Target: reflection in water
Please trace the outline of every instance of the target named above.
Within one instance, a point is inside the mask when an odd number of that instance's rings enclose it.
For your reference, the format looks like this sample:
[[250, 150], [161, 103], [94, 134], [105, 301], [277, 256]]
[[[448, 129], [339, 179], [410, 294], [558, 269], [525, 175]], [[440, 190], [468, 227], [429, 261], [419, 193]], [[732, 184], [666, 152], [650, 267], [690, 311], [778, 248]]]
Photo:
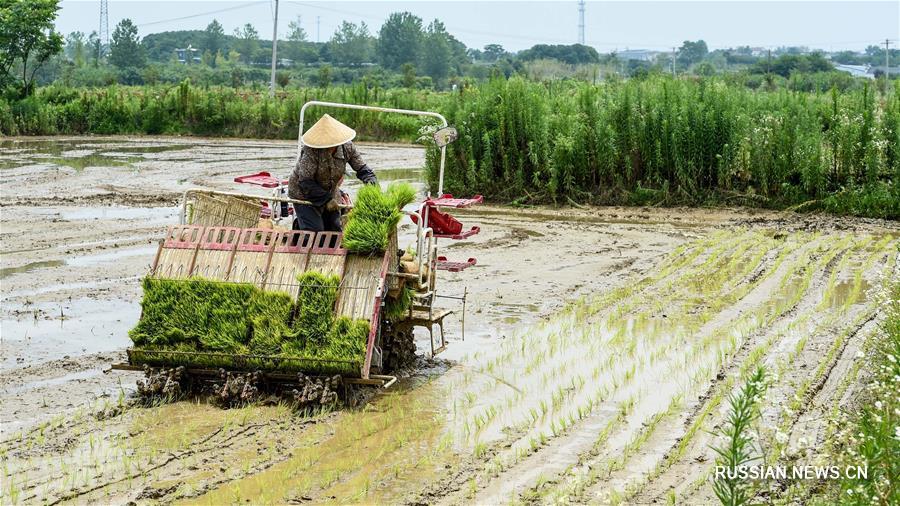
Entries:
[[53, 267], [58, 267], [65, 263], [61, 260], [52, 260], [48, 261], [40, 261], [28, 263], [22, 266], [5, 268], [0, 269], [0, 279], [3, 279], [15, 274], [23, 273], [31, 271], [35, 269]]

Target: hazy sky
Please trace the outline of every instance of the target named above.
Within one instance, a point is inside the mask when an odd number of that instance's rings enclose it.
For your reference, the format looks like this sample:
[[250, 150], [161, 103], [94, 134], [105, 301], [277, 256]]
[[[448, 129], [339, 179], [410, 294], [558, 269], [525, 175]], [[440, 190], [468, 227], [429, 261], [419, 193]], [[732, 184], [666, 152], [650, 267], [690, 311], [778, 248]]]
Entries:
[[[769, 47], [800, 45], [828, 50], [843, 48], [859, 49], [891, 39], [895, 45], [900, 37], [900, 1], [797, 1], [793, 2], [720, 0], [716, 1], [588, 1], [586, 7], [586, 42], [602, 52], [624, 48], [667, 49], [686, 40], [704, 39], [711, 49], [741, 45]], [[444, 22], [448, 30], [469, 47], [481, 47], [489, 43], [499, 43], [511, 50], [520, 50], [539, 43], [569, 44], [577, 41], [578, 6], [575, 0], [530, 2], [516, 1], [419, 1], [415, 2], [357, 1], [304, 2], [280, 0], [278, 33], [285, 34], [289, 21], [302, 15], [302, 25], [314, 42], [317, 37], [317, 16], [320, 20], [320, 39], [328, 40], [342, 20], [366, 23], [374, 34], [390, 12], [409, 11], [423, 18], [426, 23], [435, 18]], [[181, 1], [109, 0], [109, 27], [111, 33], [119, 19], [130, 18], [138, 25], [140, 35], [171, 30], [202, 29], [215, 17], [229, 33], [237, 26], [250, 22], [256, 27], [262, 38], [271, 39], [273, 0], [228, 1], [206, 0]], [[78, 30], [87, 33], [99, 27], [99, 0], [62, 0], [56, 29], [64, 33]]]

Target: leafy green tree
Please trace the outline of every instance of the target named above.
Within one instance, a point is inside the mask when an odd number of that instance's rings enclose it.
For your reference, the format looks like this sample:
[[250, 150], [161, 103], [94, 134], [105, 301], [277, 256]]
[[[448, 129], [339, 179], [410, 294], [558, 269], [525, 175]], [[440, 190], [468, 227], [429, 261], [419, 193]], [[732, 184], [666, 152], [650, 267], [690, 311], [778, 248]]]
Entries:
[[[54, 30], [54, 21], [59, 9], [58, 0], [1, 0], [0, 5], [0, 88], [18, 84], [19, 92], [24, 97], [32, 92], [35, 73], [48, 59], [63, 49], [63, 37]], [[20, 71], [21, 81], [17, 76]]]
[[363, 21], [358, 25], [343, 20], [341, 25], [335, 32], [328, 44], [332, 61], [338, 65], [357, 66], [370, 60], [372, 48], [372, 38], [369, 33], [368, 28]]
[[292, 77], [286, 72], [282, 71], [278, 71], [275, 76], [276, 84], [282, 88], [282, 91], [289, 83]]
[[318, 84], [320, 88], [326, 89], [330, 86], [332, 79], [332, 69], [330, 65], [323, 65], [319, 68], [318, 75]]
[[837, 63], [849, 65], [861, 65], [865, 63], [866, 59], [865, 57], [859, 55], [854, 51], [847, 50], [838, 52], [832, 55], [832, 60]]
[[225, 35], [223, 27], [215, 18], [205, 29], [205, 35], [201, 49], [207, 52], [211, 55], [207, 63], [214, 68], [216, 66], [215, 57], [219, 52], [225, 50]]
[[80, 67], [84, 65], [87, 60], [87, 50], [85, 34], [79, 31], [75, 31], [70, 33], [66, 38], [65, 55], [76, 67]]
[[694, 72], [698, 75], [707, 77], [716, 75], [716, 70], [713, 64], [707, 61], [705, 61], [698, 64], [694, 69]]
[[137, 28], [130, 19], [126, 18], [119, 22], [112, 34], [112, 39], [110, 45], [110, 53], [109, 60], [110, 64], [120, 68], [141, 68], [145, 65], [146, 57], [144, 50], [140, 43]]
[[832, 64], [820, 53], [816, 52], [809, 55], [804, 55], [786, 54], [774, 59], [763, 58], [751, 67], [751, 73], [760, 74], [775, 74], [787, 78], [794, 72], [799, 72], [803, 73], [812, 72], [825, 72], [833, 70]]
[[684, 41], [677, 54], [677, 63], [685, 67], [701, 61], [706, 57], [708, 50], [707, 44], [702, 39], [695, 42], [689, 41]]
[[308, 35], [301, 25], [301, 17], [299, 16], [293, 21], [289, 22], [287, 39], [283, 45], [279, 42], [279, 52], [284, 46], [284, 53], [286, 57], [300, 63], [313, 63], [320, 59], [319, 52], [315, 45], [308, 41]]
[[101, 56], [102, 48], [101, 42], [98, 34], [96, 31], [92, 31], [88, 38], [88, 49], [89, 47], [91, 61], [94, 67], [99, 66]]
[[415, 66], [411, 63], [404, 63], [401, 67], [402, 75], [403, 77], [402, 82], [404, 87], [409, 88], [413, 88], [416, 83], [416, 77]]
[[518, 53], [517, 58], [521, 61], [527, 61], [543, 59], [555, 59], [571, 65], [590, 64], [595, 64], [600, 62], [600, 56], [594, 48], [580, 44], [564, 45], [552, 45], [540, 44]]
[[256, 54], [259, 50], [259, 38], [258, 33], [251, 23], [247, 23], [241, 28], [235, 29], [234, 33], [235, 39], [233, 47], [241, 56], [242, 61], [246, 64], [251, 64]]
[[484, 60], [490, 62], [494, 62], [508, 55], [508, 52], [504, 49], [502, 45], [498, 44], [489, 44], [483, 47], [483, 56]]
[[296, 20], [289, 22], [288, 27], [288, 31], [287, 40], [295, 42], [305, 42], [308, 40], [308, 36], [306, 32], [301, 25], [301, 18], [299, 15]]
[[440, 87], [449, 74], [451, 61], [451, 50], [449, 42], [449, 36], [443, 24], [439, 20], [434, 20], [428, 27], [425, 34], [421, 58], [421, 67], [425, 74], [429, 76]]
[[405, 63], [410, 63], [414, 64], [418, 61], [423, 39], [422, 19], [408, 12], [392, 13], [380, 29], [377, 47], [377, 54], [379, 62], [388, 69], [397, 70]]

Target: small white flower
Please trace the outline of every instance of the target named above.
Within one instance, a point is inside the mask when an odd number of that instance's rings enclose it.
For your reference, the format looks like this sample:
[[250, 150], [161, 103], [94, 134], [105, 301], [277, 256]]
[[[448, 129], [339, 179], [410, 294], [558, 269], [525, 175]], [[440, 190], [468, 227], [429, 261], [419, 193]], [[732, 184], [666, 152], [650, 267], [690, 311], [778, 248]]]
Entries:
[[881, 401], [877, 401], [873, 404], [875, 404], [876, 409], [881, 410], [883, 406], [883, 404]]
[[865, 355], [864, 354], [862, 350], [858, 350], [855, 356], [859, 359], [864, 358]]

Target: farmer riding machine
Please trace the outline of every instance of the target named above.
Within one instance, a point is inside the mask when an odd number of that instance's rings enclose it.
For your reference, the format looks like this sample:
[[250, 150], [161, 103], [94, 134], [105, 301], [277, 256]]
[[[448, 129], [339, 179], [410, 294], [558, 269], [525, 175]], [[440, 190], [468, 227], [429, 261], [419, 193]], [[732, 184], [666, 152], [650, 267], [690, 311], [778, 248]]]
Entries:
[[[459, 271], [476, 264], [473, 258], [458, 263], [438, 255], [437, 239], [464, 239], [479, 232], [478, 226], [463, 231], [461, 224], [441, 208], [461, 208], [482, 202], [481, 196], [462, 200], [442, 192], [446, 146], [458, 136], [440, 113], [312, 101], [301, 107], [298, 149], [302, 148], [304, 116], [309, 107], [346, 109], [430, 117], [441, 123], [431, 137], [441, 154], [437, 194], [395, 210], [398, 216], [386, 233], [383, 247], [364, 252], [354, 251], [342, 232], [311, 232], [272, 225], [293, 222], [293, 204], [308, 203], [288, 198], [286, 181], [265, 172], [235, 178], [235, 182], [271, 189], [270, 195], [190, 189], [184, 194], [179, 224], [168, 228], [145, 281], [141, 320], [131, 334], [135, 346], [127, 350], [128, 363], [113, 365], [113, 369], [144, 370], [148, 377], [138, 388], [148, 394], [171, 394], [199, 386], [210, 387], [223, 398], [247, 399], [262, 391], [288, 392], [303, 403], [328, 403], [353, 384], [388, 387], [397, 380], [390, 374], [415, 358], [414, 326], [429, 330], [431, 357], [447, 348], [442, 322], [452, 311], [435, 307], [436, 299], [444, 297], [461, 301], [464, 333], [465, 297], [438, 294], [436, 270]], [[401, 213], [415, 224], [414, 250], [400, 248], [398, 232]], [[348, 203], [349, 220], [358, 219]], [[436, 324], [441, 329], [436, 343], [433, 329]]]

